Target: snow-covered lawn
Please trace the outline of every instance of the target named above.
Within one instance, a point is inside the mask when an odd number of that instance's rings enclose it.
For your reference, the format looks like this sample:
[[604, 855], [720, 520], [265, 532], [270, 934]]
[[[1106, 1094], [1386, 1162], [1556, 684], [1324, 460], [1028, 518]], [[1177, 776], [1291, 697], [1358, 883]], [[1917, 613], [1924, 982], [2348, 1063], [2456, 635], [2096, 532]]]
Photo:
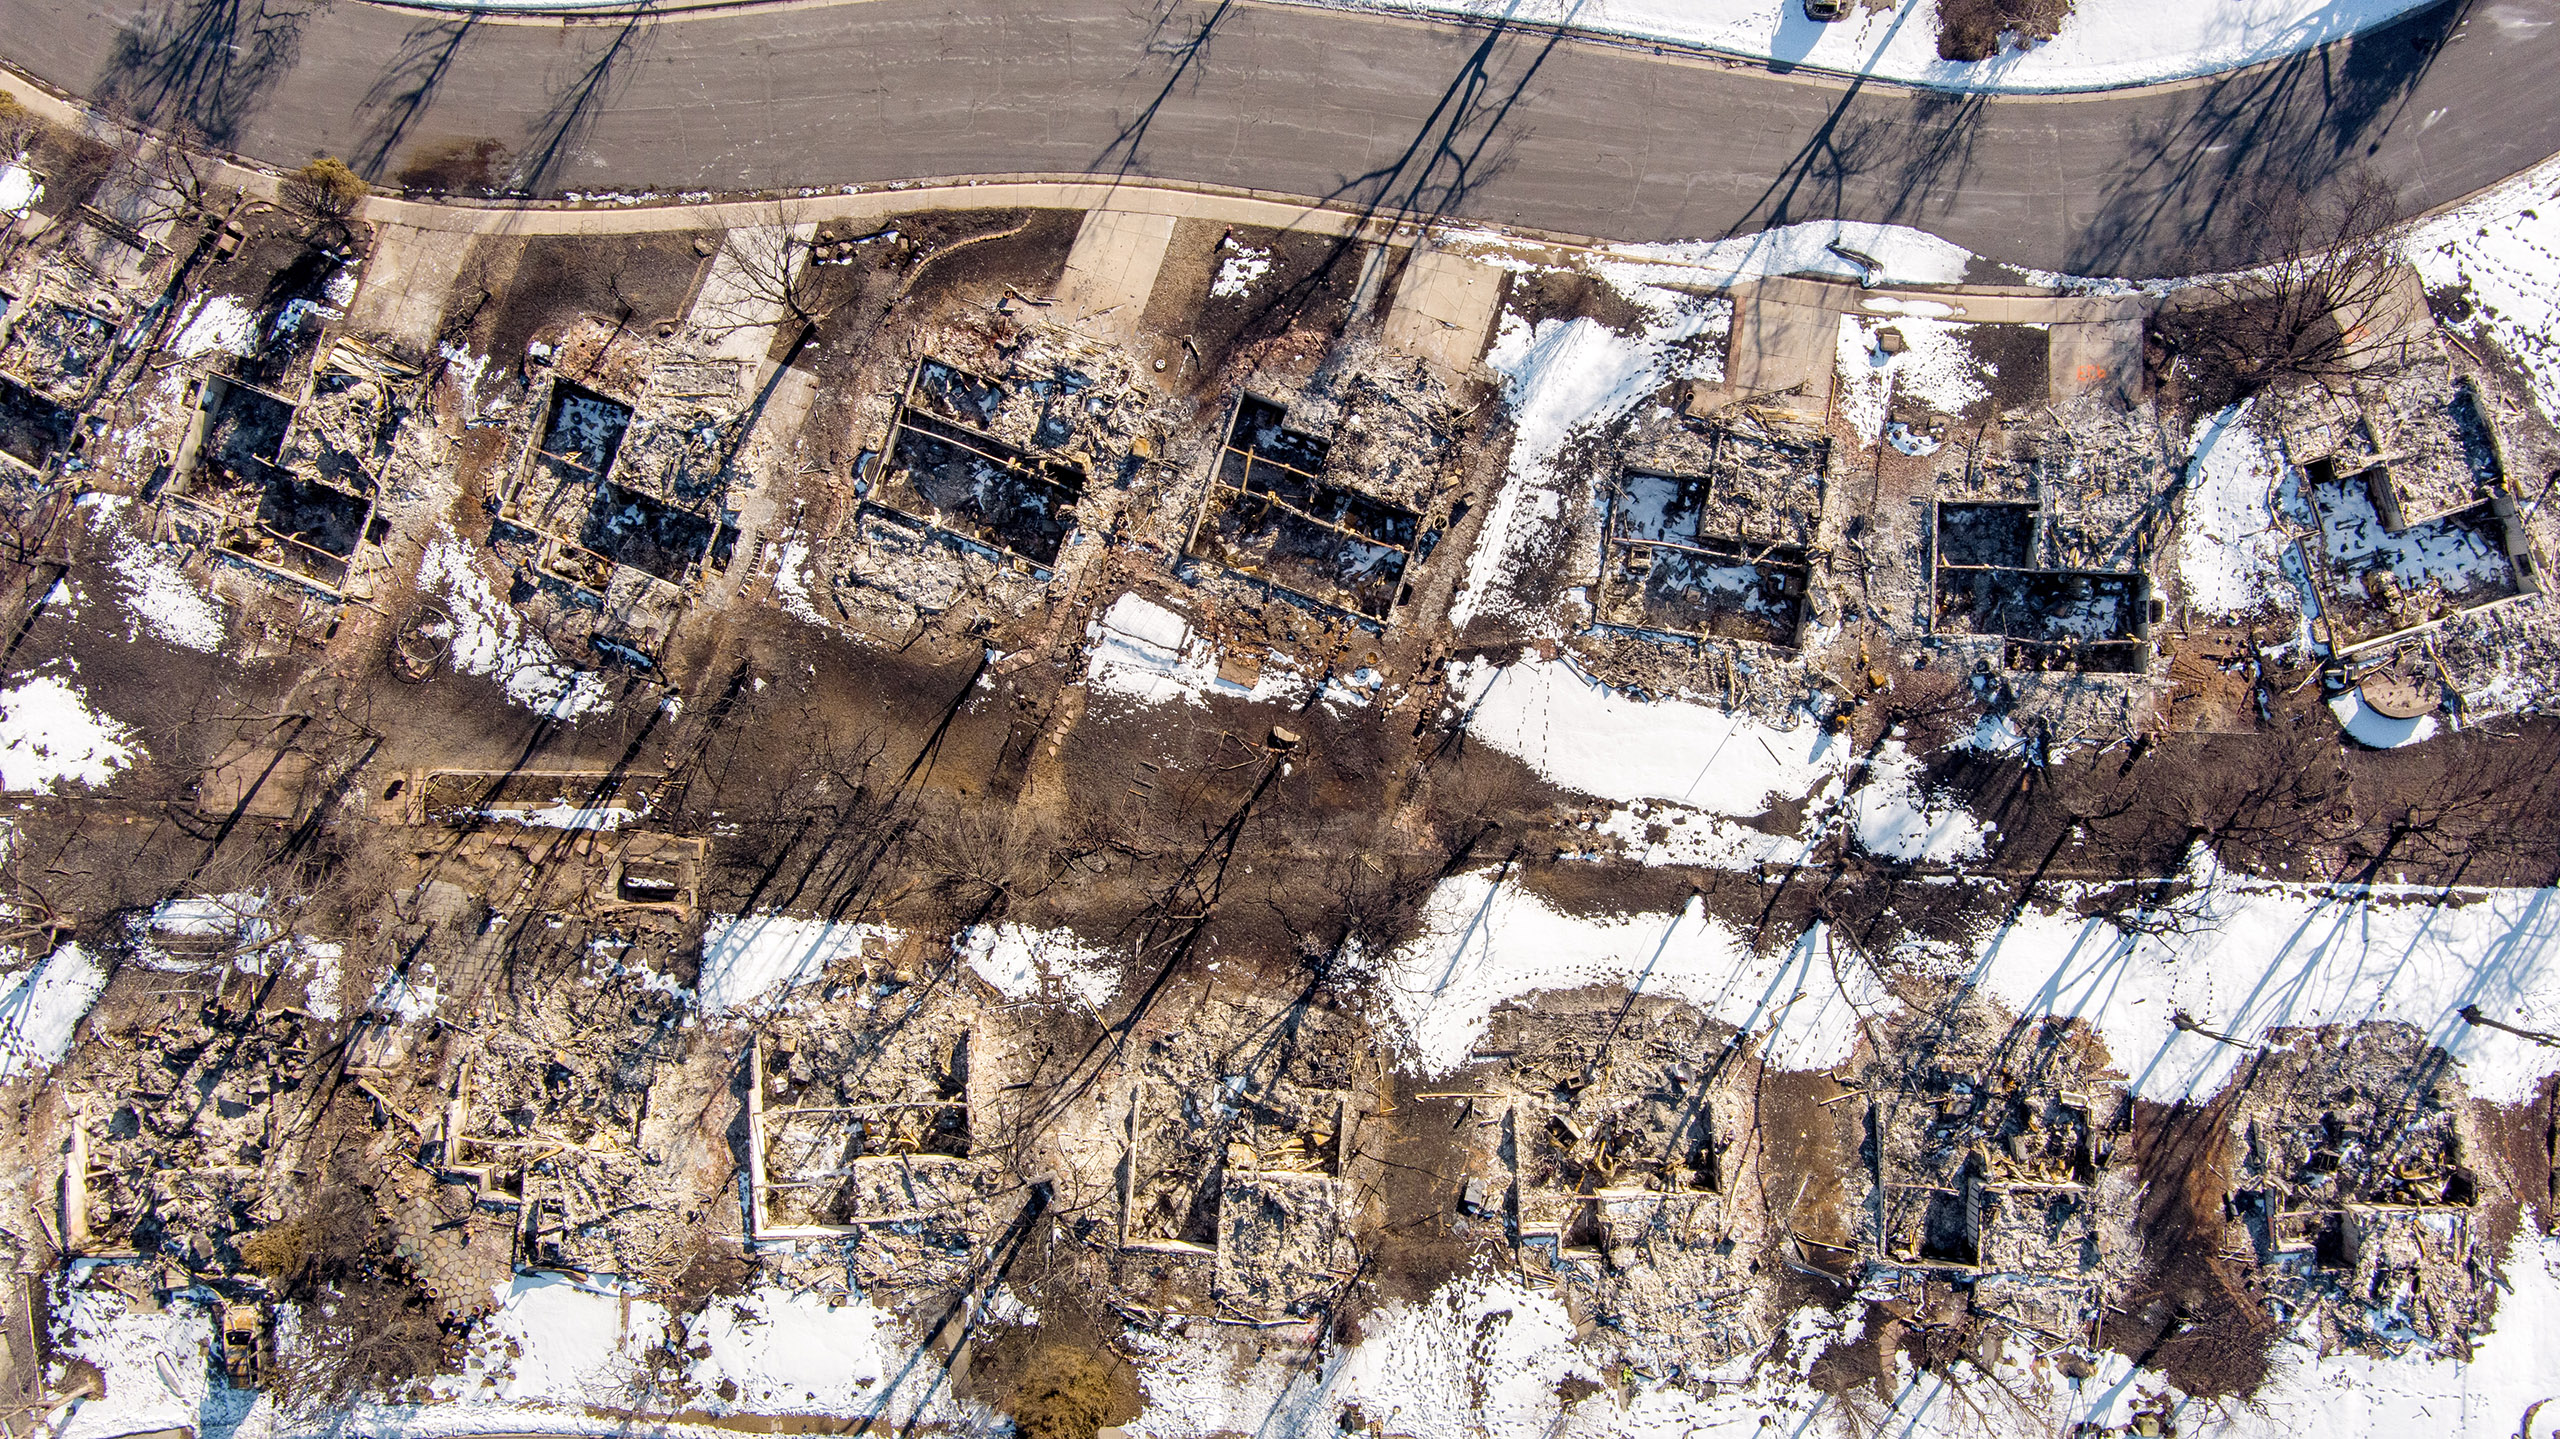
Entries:
[[[2462, 1020], [2466, 1004], [2503, 1023], [2544, 1032], [2560, 1025], [2560, 890], [2331, 886], [2238, 877], [2201, 852], [2182, 875], [2184, 898], [2123, 924], [2038, 905], [1952, 949], [1942, 944], [1907, 957], [1912, 965], [1969, 970], [1974, 991], [2020, 1015], [2055, 1015], [2089, 1021], [2141, 1096], [2165, 1101], [2212, 1096], [2260, 1043], [2287, 1043], [2316, 1027], [2394, 1020], [2414, 1026], [2453, 1057], [2474, 1094], [2500, 1104], [2524, 1103], [2560, 1053]], [[1495, 1004], [1538, 992], [1617, 984], [1686, 1001], [1760, 1037], [1772, 1062], [1801, 1070], [1843, 1061], [1860, 1038], [1861, 1022], [1897, 1008], [1871, 965], [1815, 927], [1790, 949], [1758, 952], [1744, 933], [1701, 911], [1588, 918], [1563, 913], [1490, 871], [1452, 877], [1432, 895], [1421, 936], [1383, 961], [1376, 994], [1406, 1065], [1430, 1074], [1462, 1064]], [[2237, 1046], [2176, 1026], [2179, 1012]]]
[[954, 950], [977, 976], [1009, 1000], [1029, 999], [1052, 987], [1095, 1008], [1108, 1002], [1120, 986], [1119, 964], [1107, 950], [1087, 944], [1067, 929], [1041, 930], [1017, 923], [974, 926], [954, 940]]
[[[68, 1053], [79, 1025], [106, 986], [108, 972], [77, 943], [64, 944], [32, 968], [15, 972], [0, 971], [0, 1078], [43, 1073]], [[14, 963], [19, 957], [13, 951], [4, 957]]]
[[444, 527], [440, 538], [429, 545], [419, 571], [420, 590], [442, 594], [450, 614], [449, 659], [453, 669], [494, 679], [512, 701], [554, 719], [573, 721], [612, 703], [602, 678], [566, 663], [540, 634], [530, 630], [519, 611], [497, 598], [474, 552]]
[[2475, 311], [2472, 323], [2485, 332], [2523, 369], [2546, 416], [2560, 416], [2560, 161], [2553, 161], [2474, 202], [2429, 221], [2409, 241], [2410, 258], [2430, 288], [2462, 287]]
[[1939, 59], [1937, 0], [1904, 0], [1887, 11], [1853, 7], [1850, 18], [1827, 24], [1806, 19], [1800, 0], [1308, 0], [1354, 8], [1463, 15], [1479, 19], [1552, 24], [1645, 40], [1695, 46], [1734, 55], [1944, 88], [2001, 92], [2089, 90], [2184, 79], [2276, 59], [2377, 26], [2434, 0], [2078, 0], [2075, 12], [2050, 42], [1976, 63]]
[[1446, 880], [1428, 902], [1422, 935], [1385, 960], [1377, 990], [1400, 1042], [1400, 1062], [1425, 1075], [1443, 1074], [1465, 1063], [1497, 1003], [1533, 993], [1622, 984], [1640, 992], [1682, 999], [1749, 1033], [1766, 1033], [1770, 1060], [1788, 1068], [1818, 1068], [1846, 1060], [1859, 1038], [1860, 1016], [1889, 1002], [1870, 969], [1844, 952], [1836, 966], [1825, 929], [1818, 925], [1786, 951], [1756, 953], [1747, 935], [1693, 905], [1682, 913], [1590, 919], [1565, 914], [1493, 873], [1474, 873]]

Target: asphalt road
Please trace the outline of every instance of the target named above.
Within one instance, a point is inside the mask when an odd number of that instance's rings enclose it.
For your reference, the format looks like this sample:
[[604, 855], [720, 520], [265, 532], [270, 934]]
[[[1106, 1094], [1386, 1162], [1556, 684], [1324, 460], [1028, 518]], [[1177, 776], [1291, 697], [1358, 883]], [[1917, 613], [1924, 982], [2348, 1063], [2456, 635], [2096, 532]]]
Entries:
[[121, 101], [156, 120], [183, 117], [235, 152], [285, 164], [332, 152], [381, 179], [489, 171], [538, 193], [650, 188], [729, 190], [994, 174], [1121, 174], [1203, 182], [1620, 240], [1710, 238], [1798, 219], [1839, 217], [1920, 225], [1997, 261], [2081, 273], [2176, 274], [2255, 243], [2230, 200], [2254, 182], [2319, 193], [2366, 166], [2418, 209], [2459, 197], [2560, 152], [2560, 0], [2454, 0], [2391, 28], [2210, 83], [2073, 98], [1956, 97], [1660, 56], [1616, 46], [1234, 0], [870, 0], [568, 24], [422, 16], [349, 0], [0, 0], [0, 56], [63, 91]]

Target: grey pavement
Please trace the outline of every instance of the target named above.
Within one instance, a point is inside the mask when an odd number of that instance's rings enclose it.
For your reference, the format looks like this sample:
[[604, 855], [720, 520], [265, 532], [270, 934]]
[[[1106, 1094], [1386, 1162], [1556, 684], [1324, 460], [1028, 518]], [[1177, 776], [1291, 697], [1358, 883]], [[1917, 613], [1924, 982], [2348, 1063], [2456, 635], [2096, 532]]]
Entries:
[[1511, 30], [1223, 0], [875, 0], [569, 20], [441, 16], [341, 0], [0, 0], [0, 58], [66, 93], [118, 101], [151, 119], [187, 118], [231, 151], [283, 165], [334, 152], [388, 183], [487, 173], [537, 194], [652, 189], [726, 192], [978, 175], [1155, 177], [1620, 241], [1712, 238], [1799, 219], [1846, 218], [1920, 225], [1997, 261], [2079, 273], [2172, 274], [2247, 251], [2229, 198], [2258, 177], [2316, 193], [2362, 165], [2387, 178], [2413, 210], [2454, 200], [2560, 152], [2560, 89], [2547, 79], [2560, 33], [2560, 0], [2452, 0], [2398, 25], [2273, 65], [2189, 85], [2076, 97], [1998, 98], [1925, 93]]

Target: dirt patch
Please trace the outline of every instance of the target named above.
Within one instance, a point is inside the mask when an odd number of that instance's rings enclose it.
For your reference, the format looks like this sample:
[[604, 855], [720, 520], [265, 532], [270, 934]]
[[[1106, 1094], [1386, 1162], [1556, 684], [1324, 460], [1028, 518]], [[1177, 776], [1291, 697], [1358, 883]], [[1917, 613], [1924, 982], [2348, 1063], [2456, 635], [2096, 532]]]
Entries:
[[404, 152], [399, 169], [390, 175], [391, 183], [410, 194], [421, 196], [462, 195], [494, 196], [506, 189], [513, 153], [501, 142], [492, 138], [463, 138], [420, 142]]
[[116, 151], [104, 143], [53, 125], [42, 125], [29, 148], [29, 166], [44, 177], [45, 190], [34, 208], [36, 213], [55, 220], [68, 215], [90, 199], [115, 165]]
[[[1372, 246], [1314, 233], [1186, 220], [1179, 223], [1141, 326], [1146, 333], [1182, 337], [1181, 377], [1202, 390], [1219, 381], [1232, 357], [1298, 329], [1321, 336], [1320, 346], [1347, 321]], [[1379, 295], [1389, 295], [1393, 274], [1384, 274]]]
[[1055, 210], [1017, 211], [946, 212], [899, 218], [894, 225], [913, 243], [916, 268], [909, 271], [904, 295], [910, 307], [936, 307], [955, 295], [1011, 287], [1036, 298], [1053, 290], [1084, 218], [1080, 212]]
[[1769, 1195], [1771, 1203], [1785, 1205], [1771, 1219], [1805, 1241], [1799, 1245], [1802, 1260], [1828, 1272], [1847, 1273], [1854, 1253], [1860, 1219], [1848, 1178], [1860, 1168], [1865, 1106], [1827, 1073], [1765, 1072], [1755, 1089], [1756, 1112], [1749, 1117], [1765, 1148], [1760, 1163], [1767, 1174], [1806, 1176], [1802, 1187], [1788, 1186], [1790, 1193]]
[[2047, 404], [2050, 394], [2049, 331], [2041, 326], [1979, 323], [1964, 332], [1967, 345], [1987, 371], [1994, 413], [2010, 413]]
[[2137, 1222], [2146, 1257], [2141, 1275], [2125, 1296], [2109, 1305], [2102, 1327], [2105, 1344], [2140, 1364], [2158, 1368], [2183, 1390], [2200, 1398], [2253, 1392], [2268, 1374], [2269, 1355], [2282, 1330], [2264, 1313], [2221, 1256], [2225, 1226], [2223, 1211], [2231, 1164], [2230, 1101], [2202, 1106], [2135, 1101], [2130, 1146], [2132, 1161], [2146, 1181]]
[[[483, 252], [467, 264], [450, 303], [487, 314], [487, 323], [474, 331], [475, 348], [507, 361], [522, 356], [536, 339], [555, 337], [572, 322], [594, 316], [629, 332], [654, 334], [659, 326], [680, 320], [708, 261], [696, 253], [693, 232], [676, 232], [610, 237], [540, 237], [520, 242], [482, 241]], [[499, 298], [489, 298], [487, 281], [499, 258], [488, 251], [507, 244], [521, 245]]]
[[1694, 889], [1689, 877], [1673, 869], [1588, 861], [1560, 862], [1527, 861], [1513, 867], [1510, 877], [1556, 911], [1582, 918], [1602, 918], [1635, 915], [1659, 915], [1680, 910]]
[[1541, 270], [1509, 276], [1505, 299], [1505, 311], [1532, 325], [1549, 320], [1590, 319], [1617, 334], [1631, 338], [1641, 334], [1646, 314], [1607, 282], [1574, 271]]

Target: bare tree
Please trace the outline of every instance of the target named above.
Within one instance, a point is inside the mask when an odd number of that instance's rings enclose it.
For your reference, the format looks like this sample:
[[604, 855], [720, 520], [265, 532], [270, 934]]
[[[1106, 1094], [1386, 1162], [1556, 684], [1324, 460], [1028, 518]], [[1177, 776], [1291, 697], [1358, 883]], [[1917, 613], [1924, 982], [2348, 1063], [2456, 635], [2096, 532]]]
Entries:
[[2279, 256], [2262, 264], [2230, 268], [2223, 276], [2173, 299], [2154, 321], [2154, 337], [2165, 350], [2169, 371], [2199, 407], [2216, 407], [2264, 389], [2304, 381], [2335, 381], [2386, 360], [2398, 339], [2405, 291], [2396, 226], [2402, 212], [2396, 192], [2378, 173], [2359, 169], [2324, 193], [2311, 194], [2294, 184], [2262, 180], [2238, 201], [2226, 251], [2214, 258], [2229, 265], [2242, 245], [2252, 254]]
[[789, 325], [794, 331], [794, 344], [804, 343], [833, 307], [832, 288], [815, 264], [817, 247], [813, 227], [792, 224], [781, 203], [775, 202], [762, 222], [730, 231], [720, 258], [715, 261], [705, 306], [713, 332], [724, 335], [748, 328]]
[[160, 224], [185, 222], [208, 207], [212, 165], [203, 133], [183, 117], [157, 134], [130, 116], [117, 116], [114, 123], [115, 137], [122, 142], [108, 173], [91, 201], [92, 207], [136, 231], [148, 232]]

